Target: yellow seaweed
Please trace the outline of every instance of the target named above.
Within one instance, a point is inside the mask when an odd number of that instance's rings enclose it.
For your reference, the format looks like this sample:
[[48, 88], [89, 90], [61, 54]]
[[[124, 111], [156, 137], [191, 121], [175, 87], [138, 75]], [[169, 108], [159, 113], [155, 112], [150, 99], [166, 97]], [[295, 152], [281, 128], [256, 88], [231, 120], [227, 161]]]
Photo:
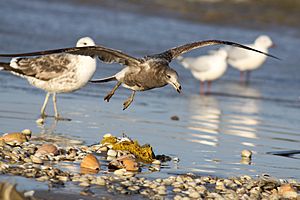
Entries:
[[128, 151], [133, 154], [139, 159], [140, 159], [145, 162], [152, 162], [154, 158], [155, 157], [151, 146], [150, 145], [146, 145], [140, 146], [138, 143], [138, 141], [122, 141], [124, 142], [115, 143], [112, 148], [115, 150], [119, 150]]

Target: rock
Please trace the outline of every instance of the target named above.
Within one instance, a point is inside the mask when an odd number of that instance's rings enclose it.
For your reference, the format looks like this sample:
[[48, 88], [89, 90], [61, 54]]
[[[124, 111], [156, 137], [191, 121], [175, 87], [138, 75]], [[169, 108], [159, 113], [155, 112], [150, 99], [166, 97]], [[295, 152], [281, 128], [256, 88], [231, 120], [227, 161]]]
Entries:
[[189, 191], [189, 197], [192, 198], [196, 199], [200, 198], [200, 194], [199, 193], [195, 191], [191, 191], [190, 193]]
[[123, 176], [126, 171], [126, 169], [118, 169], [120, 170], [116, 170], [115, 169], [114, 174], [118, 176]]
[[40, 125], [44, 124], [44, 119], [42, 118], [40, 118], [36, 120], [36, 123]]
[[111, 150], [111, 149], [107, 151], [107, 156], [114, 157], [118, 156], [117, 155], [117, 151], [113, 150]]
[[297, 197], [297, 193], [296, 191], [291, 184], [285, 184], [281, 185], [278, 189], [278, 193], [280, 197], [288, 199], [296, 199]]
[[53, 154], [54, 156], [58, 155], [58, 150], [57, 146], [56, 146], [52, 144], [43, 144], [43, 145], [39, 147], [35, 154], [36, 154], [36, 156], [46, 155]]
[[242, 150], [241, 152], [241, 156], [247, 158], [251, 158], [252, 156], [252, 152], [249, 150]]
[[104, 135], [103, 138], [107, 138], [112, 137], [112, 134], [108, 133]]
[[39, 157], [32, 155], [30, 156], [32, 163], [39, 164], [43, 164], [42, 158], [41, 160]]
[[179, 121], [179, 117], [175, 115], [173, 116], [171, 116], [171, 120], [178, 121]]
[[81, 162], [80, 167], [83, 168], [94, 170], [100, 170], [100, 164], [96, 157], [93, 154], [89, 154], [85, 156]]
[[101, 178], [102, 177], [97, 177], [94, 184], [96, 184], [102, 186], [106, 185], [106, 183], [105, 179]]
[[161, 161], [159, 160], [154, 160], [152, 163], [152, 164], [157, 165], [161, 165]]

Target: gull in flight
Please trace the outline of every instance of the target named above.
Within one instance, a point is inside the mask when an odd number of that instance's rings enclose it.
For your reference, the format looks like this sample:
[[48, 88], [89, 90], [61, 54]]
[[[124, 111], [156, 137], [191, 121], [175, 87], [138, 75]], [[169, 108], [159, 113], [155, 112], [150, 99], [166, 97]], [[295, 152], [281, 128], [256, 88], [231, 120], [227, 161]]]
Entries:
[[[190, 70], [192, 74], [196, 79], [200, 80], [200, 94], [205, 94], [206, 92], [209, 93], [210, 91], [211, 82], [221, 77], [225, 72], [227, 68], [227, 51], [222, 48], [218, 49], [220, 50], [215, 51], [211, 51], [210, 54], [202, 56], [196, 57], [186, 57], [178, 56], [178, 60], [185, 68]], [[207, 91], [205, 91], [205, 82], [207, 82]]]
[[49, 54], [63, 53], [76, 55], [89, 56], [92, 58], [98, 57], [102, 61], [106, 63], [119, 63], [125, 67], [119, 72], [112, 76], [101, 79], [90, 80], [94, 83], [117, 81], [117, 83], [113, 89], [105, 96], [104, 100], [109, 101], [121, 84], [125, 88], [131, 89], [132, 93], [128, 99], [123, 104], [123, 110], [125, 110], [133, 101], [136, 91], [144, 91], [165, 86], [169, 84], [174, 87], [179, 94], [181, 90], [181, 86], [179, 82], [177, 72], [168, 65], [175, 58], [185, 53], [198, 48], [211, 45], [222, 44], [234, 46], [254, 51], [276, 58], [276, 57], [243, 45], [236, 43], [227, 41], [215, 40], [208, 40], [204, 41], [200, 41], [186, 44], [169, 49], [161, 53], [152, 55], [148, 55], [141, 58], [136, 58], [120, 51], [108, 48], [98, 45], [86, 47], [78, 47], [59, 49], [28, 53], [20, 54], [0, 54], [0, 56], [33, 56]]
[[[11, 72], [13, 74], [27, 79], [30, 84], [47, 92], [41, 111], [41, 116], [43, 120], [47, 116], [45, 111], [50, 95], [52, 94], [53, 103], [55, 115], [53, 116], [58, 120], [64, 120], [58, 113], [56, 102], [56, 93], [68, 93], [79, 89], [86, 85], [93, 75], [96, 69], [96, 61], [92, 56], [70, 54], [66, 52], [54, 53], [56, 54], [43, 55], [32, 57], [28, 57], [24, 54], [1, 55], [7, 57], [15, 57], [9, 62], [11, 63], [0, 62], [0, 69]], [[78, 40], [76, 47], [86, 47], [95, 45], [94, 41], [89, 37], [85, 37]]]
[[[246, 51], [242, 49], [233, 47], [229, 47], [228, 49], [227, 47], [228, 57], [227, 62], [234, 68], [239, 70], [240, 72], [240, 80], [242, 83], [245, 82], [244, 74], [245, 76], [246, 74], [246, 82], [248, 82], [250, 77], [250, 72], [259, 68], [260, 68], [265, 61], [267, 56], [250, 51]], [[261, 35], [255, 40], [253, 44], [246, 44], [244, 45], [264, 52], [268, 53], [268, 49], [271, 47], [275, 47], [272, 41], [269, 37], [265, 35]]]

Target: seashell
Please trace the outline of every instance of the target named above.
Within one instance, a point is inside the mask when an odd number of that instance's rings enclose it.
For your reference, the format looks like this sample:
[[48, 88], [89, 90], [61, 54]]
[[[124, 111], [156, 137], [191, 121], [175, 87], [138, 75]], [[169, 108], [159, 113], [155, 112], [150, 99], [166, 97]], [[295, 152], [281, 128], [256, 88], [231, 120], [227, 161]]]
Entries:
[[42, 155], [53, 154], [54, 156], [58, 155], [58, 149], [56, 145], [50, 144], [44, 144], [38, 148], [35, 154], [38, 156]]
[[82, 161], [80, 165], [81, 168], [85, 168], [95, 170], [100, 170], [100, 164], [96, 157], [92, 154], [89, 154], [85, 156]]
[[28, 141], [28, 137], [22, 133], [18, 132], [14, 132], [12, 133], [7, 133], [3, 135], [0, 139], [4, 141], [6, 144], [13, 145], [19, 145], [23, 143]]
[[297, 193], [295, 189], [293, 188], [291, 184], [285, 184], [281, 185], [278, 189], [278, 192], [279, 196], [285, 199], [296, 199], [297, 197]]

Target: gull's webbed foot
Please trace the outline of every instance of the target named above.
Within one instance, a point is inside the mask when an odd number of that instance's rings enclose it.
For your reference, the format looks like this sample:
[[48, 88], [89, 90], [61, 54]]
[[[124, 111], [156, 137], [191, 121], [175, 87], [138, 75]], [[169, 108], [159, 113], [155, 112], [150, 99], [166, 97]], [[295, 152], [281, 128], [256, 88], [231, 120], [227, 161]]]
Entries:
[[123, 110], [127, 109], [133, 101], [135, 95], [135, 91], [133, 91], [129, 98], [123, 103]]
[[104, 101], [105, 101], [109, 102], [110, 98], [115, 94], [111, 92], [109, 93], [105, 96]]

